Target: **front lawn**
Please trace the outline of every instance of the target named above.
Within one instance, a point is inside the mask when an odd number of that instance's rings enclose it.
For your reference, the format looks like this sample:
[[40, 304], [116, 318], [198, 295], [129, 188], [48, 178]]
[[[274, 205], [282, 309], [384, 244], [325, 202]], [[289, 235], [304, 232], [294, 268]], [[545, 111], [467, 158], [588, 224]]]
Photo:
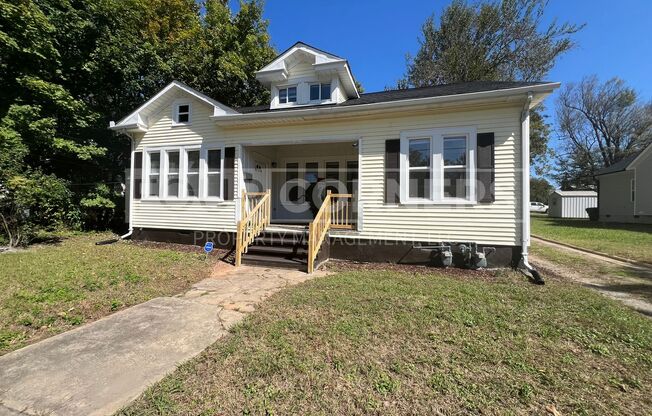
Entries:
[[66, 237], [62, 240], [16, 252], [0, 254], [0, 355], [45, 337], [59, 333], [76, 326], [96, 319], [128, 306], [140, 303], [155, 297], [176, 294], [188, 288], [194, 283], [209, 275], [212, 260], [205, 261], [198, 248], [195, 253], [163, 248], [156, 248], [124, 241], [109, 245], [96, 246], [95, 242], [110, 238], [110, 234], [83, 234]]
[[652, 225], [607, 223], [591, 221], [587, 219], [563, 219], [537, 215], [533, 215], [531, 219], [531, 231], [532, 235], [605, 253], [641, 261], [652, 262]]
[[652, 321], [596, 293], [571, 284], [549, 279], [545, 286], [529, 285], [519, 273], [499, 272], [495, 277], [484, 273], [423, 270], [423, 274], [392, 271], [345, 271], [290, 288], [273, 296], [222, 339], [147, 391], [120, 415], [217, 414], [547, 414], [546, 407], [553, 406], [563, 414], [647, 414], [652, 407]]

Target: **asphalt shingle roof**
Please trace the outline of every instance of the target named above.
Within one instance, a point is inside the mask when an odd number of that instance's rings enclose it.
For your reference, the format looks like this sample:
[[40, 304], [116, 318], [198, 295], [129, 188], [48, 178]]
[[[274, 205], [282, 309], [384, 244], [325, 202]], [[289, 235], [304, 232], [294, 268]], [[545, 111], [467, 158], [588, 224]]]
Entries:
[[[647, 147], [643, 147], [643, 148], [636, 152], [631, 154], [612, 165], [608, 167], [602, 169], [597, 172], [594, 176], [599, 176], [603, 175], [622, 171], [626, 170], [629, 165], [644, 151], [645, 151]], [[648, 145], [652, 147], [652, 144]]]
[[414, 99], [456, 95], [480, 92], [484, 92], [530, 86], [545, 84], [548, 82], [488, 81], [477, 81], [473, 82], [469, 82], [448, 84], [426, 87], [384, 91], [360, 94], [360, 98], [354, 98], [338, 104], [316, 105], [309, 106], [291, 107], [270, 110], [269, 105], [235, 108], [235, 110], [244, 114], [277, 111], [282, 111], [331, 106], [341, 107], [368, 104]]

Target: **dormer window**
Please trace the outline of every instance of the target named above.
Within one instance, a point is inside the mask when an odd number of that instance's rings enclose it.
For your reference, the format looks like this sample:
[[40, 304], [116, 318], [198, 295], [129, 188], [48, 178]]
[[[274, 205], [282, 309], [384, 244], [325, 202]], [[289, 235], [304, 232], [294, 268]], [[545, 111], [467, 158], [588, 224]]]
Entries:
[[310, 85], [310, 101], [323, 101], [331, 99], [331, 83], [322, 83], [320, 84], [314, 84]]
[[183, 125], [190, 124], [190, 115], [191, 107], [189, 103], [184, 103], [175, 105], [174, 124], [177, 125]]
[[279, 103], [284, 104], [289, 103], [293, 103], [297, 102], [297, 86], [293, 87], [279, 88]]

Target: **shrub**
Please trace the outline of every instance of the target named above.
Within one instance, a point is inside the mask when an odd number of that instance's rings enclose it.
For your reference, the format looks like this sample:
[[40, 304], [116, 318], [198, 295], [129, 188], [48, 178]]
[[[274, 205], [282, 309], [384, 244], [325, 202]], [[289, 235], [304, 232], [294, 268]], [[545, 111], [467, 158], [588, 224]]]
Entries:
[[105, 229], [111, 224], [116, 212], [117, 205], [115, 201], [122, 197], [104, 184], [96, 184], [92, 191], [87, 194], [80, 202], [80, 206], [82, 211], [82, 220], [86, 229]]
[[74, 210], [71, 205], [72, 196], [67, 182], [52, 175], [46, 175], [38, 171], [34, 171], [11, 177], [6, 184], [0, 184], [0, 228], [5, 235], [10, 246], [27, 245], [39, 230], [51, 230], [69, 224], [70, 215]]

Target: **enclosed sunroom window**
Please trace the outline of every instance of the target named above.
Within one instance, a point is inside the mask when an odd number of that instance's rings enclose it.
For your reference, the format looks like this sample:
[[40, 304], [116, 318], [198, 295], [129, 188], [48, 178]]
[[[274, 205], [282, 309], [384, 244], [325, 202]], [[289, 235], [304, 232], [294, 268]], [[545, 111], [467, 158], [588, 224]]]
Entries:
[[199, 189], [200, 167], [200, 150], [186, 150], [186, 196], [193, 198], [199, 197]]
[[222, 161], [222, 153], [221, 149], [209, 149], [207, 152], [207, 159], [206, 164], [207, 170], [206, 174], [207, 182], [207, 196], [210, 198], [217, 198], [221, 197]]
[[153, 197], [158, 197], [160, 192], [160, 186], [161, 164], [160, 152], [156, 151], [156, 152], [148, 152], [149, 159], [148, 180], [148, 196]]

